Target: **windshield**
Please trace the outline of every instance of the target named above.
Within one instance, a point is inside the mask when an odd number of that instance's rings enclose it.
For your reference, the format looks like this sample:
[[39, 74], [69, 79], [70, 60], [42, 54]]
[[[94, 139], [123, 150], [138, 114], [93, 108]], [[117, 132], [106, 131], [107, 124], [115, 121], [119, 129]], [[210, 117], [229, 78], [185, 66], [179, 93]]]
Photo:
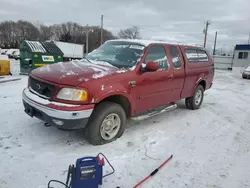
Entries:
[[106, 43], [105, 43], [101, 46], [87, 55], [86, 58], [91, 61], [91, 60], [96, 61], [104, 61], [109, 63], [119, 68], [130, 68], [134, 66], [139, 60], [143, 54], [144, 46], [140, 44], [130, 42], [118, 41], [111, 41]]

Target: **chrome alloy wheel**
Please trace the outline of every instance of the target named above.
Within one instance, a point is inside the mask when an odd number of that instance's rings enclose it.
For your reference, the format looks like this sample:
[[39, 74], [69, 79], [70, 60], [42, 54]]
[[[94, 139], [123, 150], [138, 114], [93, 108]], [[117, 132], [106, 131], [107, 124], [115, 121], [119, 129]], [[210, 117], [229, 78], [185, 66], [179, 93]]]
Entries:
[[121, 125], [121, 120], [119, 116], [117, 114], [113, 113], [111, 114], [110, 114], [103, 120], [100, 130], [101, 137], [105, 140], [110, 140], [114, 138], [118, 133], [120, 129]]

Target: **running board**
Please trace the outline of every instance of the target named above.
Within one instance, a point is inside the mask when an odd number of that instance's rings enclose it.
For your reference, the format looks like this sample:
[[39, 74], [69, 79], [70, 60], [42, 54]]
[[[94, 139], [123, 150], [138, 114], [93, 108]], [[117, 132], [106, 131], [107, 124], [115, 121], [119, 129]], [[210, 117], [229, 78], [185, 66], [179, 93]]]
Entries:
[[176, 108], [177, 108], [177, 104], [173, 104], [173, 105], [167, 107], [159, 111], [152, 112], [145, 115], [143, 115], [135, 117], [129, 118], [133, 120], [140, 121], [146, 119], [147, 119], [156, 115], [172, 110]]

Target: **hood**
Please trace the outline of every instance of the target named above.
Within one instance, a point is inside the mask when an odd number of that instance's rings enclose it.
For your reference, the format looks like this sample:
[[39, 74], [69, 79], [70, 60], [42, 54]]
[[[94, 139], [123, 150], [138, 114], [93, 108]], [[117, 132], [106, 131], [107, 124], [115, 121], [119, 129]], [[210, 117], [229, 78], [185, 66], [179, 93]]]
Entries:
[[60, 84], [75, 86], [83, 82], [85, 82], [94, 79], [98, 79], [106, 76], [111, 75], [118, 73], [121, 73], [121, 70], [107, 63], [103, 62], [97, 62], [91, 61], [91, 63], [86, 60], [82, 60], [80, 61], [74, 61], [62, 63], [62, 62], [44, 66], [33, 70], [32, 75], [42, 79]]
[[245, 71], [250, 71], [250, 65], [246, 67]]

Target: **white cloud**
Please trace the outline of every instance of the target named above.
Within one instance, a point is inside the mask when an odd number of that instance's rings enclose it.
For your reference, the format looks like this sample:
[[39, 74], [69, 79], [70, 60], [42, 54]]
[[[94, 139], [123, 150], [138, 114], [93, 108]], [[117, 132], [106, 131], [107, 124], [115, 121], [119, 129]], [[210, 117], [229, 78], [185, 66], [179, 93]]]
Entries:
[[0, 8], [0, 15], [15, 15], [18, 13], [14, 11], [1, 10]]

